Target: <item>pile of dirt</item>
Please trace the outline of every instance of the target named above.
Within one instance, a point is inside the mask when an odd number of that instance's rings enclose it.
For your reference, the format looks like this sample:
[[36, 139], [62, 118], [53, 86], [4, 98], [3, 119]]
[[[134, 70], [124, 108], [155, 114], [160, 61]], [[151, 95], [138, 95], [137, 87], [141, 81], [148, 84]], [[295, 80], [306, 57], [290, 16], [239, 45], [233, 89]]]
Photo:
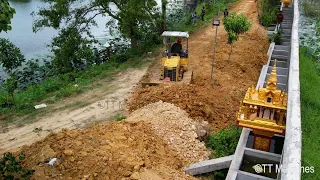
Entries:
[[[215, 32], [215, 28], [208, 28], [195, 33], [190, 37], [189, 44], [189, 58], [190, 62], [188, 70], [194, 72], [194, 84], [169, 83], [156, 87], [149, 87], [145, 88], [137, 87], [135, 91], [127, 103], [127, 110], [133, 111], [150, 103], [161, 101], [172, 103], [184, 110], [194, 119], [204, 119], [210, 122], [213, 129], [217, 130], [221, 128], [226, 127], [235, 120], [235, 114], [239, 107], [239, 103], [243, 98], [247, 89], [253, 85], [256, 85], [262, 66], [267, 62], [268, 58], [267, 54], [269, 43], [267, 40], [266, 30], [258, 23], [256, 7], [254, 1], [242, 1], [233, 11], [244, 12], [246, 16], [250, 19], [252, 26], [248, 32], [240, 36], [240, 40], [234, 43], [230, 61], [228, 61], [228, 55], [230, 51], [230, 46], [227, 42], [227, 34], [223, 26], [219, 27], [217, 41], [216, 53], [214, 65], [213, 81], [214, 85], [212, 89], [211, 84], [211, 76], [213, 52], [213, 39]], [[156, 61], [148, 70], [143, 80], [147, 81], [152, 79], [152, 77], [156, 76], [160, 70], [160, 61]]]
[[167, 141], [170, 147], [174, 149], [180, 157], [189, 163], [199, 162], [203, 160], [208, 159], [209, 152], [206, 148], [203, 142], [201, 142], [197, 139], [198, 137], [197, 130], [199, 130], [199, 124], [191, 119], [186, 112], [172, 104], [160, 102], [150, 104], [131, 113], [127, 120], [128, 121], [132, 121], [134, 122], [144, 120], [142, 121], [150, 122], [153, 132], [163, 139]]
[[[129, 179], [193, 179], [193, 177], [186, 176], [183, 169], [187, 162], [180, 158], [177, 153], [168, 146], [168, 142], [162, 139], [154, 133], [149, 123], [141, 121], [139, 122], [115, 122], [102, 125], [93, 126], [85, 130], [64, 130], [59, 133], [50, 135], [43, 140], [35, 143], [31, 146], [22, 148], [26, 158], [22, 163], [26, 168], [36, 170], [33, 179]], [[53, 167], [42, 163], [55, 156], [59, 161]]]
[[245, 92], [245, 88], [240, 91], [235, 87], [234, 89], [230, 89], [228, 94], [222, 89], [212, 89], [211, 86], [198, 86], [193, 84], [185, 85], [173, 84], [175, 85], [162, 85], [158, 87], [149, 87], [142, 89], [137, 89], [128, 103], [128, 109], [132, 111], [139, 107], [147, 105], [147, 104], [156, 102], [160, 100], [165, 102], [172, 103], [180, 108], [185, 110], [192, 118], [197, 119], [203, 119], [208, 120], [212, 124], [214, 128], [225, 127], [229, 125], [229, 120], [235, 117], [235, 113], [238, 109], [239, 103]]

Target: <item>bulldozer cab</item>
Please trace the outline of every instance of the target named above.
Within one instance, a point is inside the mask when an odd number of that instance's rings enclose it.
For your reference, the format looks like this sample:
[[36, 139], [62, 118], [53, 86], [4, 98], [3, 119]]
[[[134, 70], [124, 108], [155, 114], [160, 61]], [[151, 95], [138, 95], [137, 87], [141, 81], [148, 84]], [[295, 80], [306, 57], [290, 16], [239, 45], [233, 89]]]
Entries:
[[[188, 39], [189, 35], [188, 32], [170, 31], [164, 31], [161, 36], [163, 37], [163, 42], [166, 47], [166, 49], [164, 53], [161, 61], [162, 65], [161, 70], [161, 75], [160, 80], [173, 81], [181, 81], [185, 72], [187, 71], [189, 61], [188, 58]], [[184, 51], [181, 44], [181, 41], [182, 37], [186, 39], [186, 47]], [[175, 41], [179, 40], [178, 41], [180, 42], [173, 42]]]
[[[161, 36], [163, 37], [163, 42], [166, 48], [165, 52], [163, 53], [163, 57], [169, 57], [178, 55], [182, 57], [189, 55], [188, 54], [188, 39], [189, 35], [188, 32], [170, 31], [164, 31]], [[181, 44], [176, 42], [180, 39], [180, 43], [182, 38], [185, 38], [186, 40], [186, 48], [184, 51]], [[178, 49], [180, 50], [177, 50]], [[177, 51], [174, 51], [175, 50]]]

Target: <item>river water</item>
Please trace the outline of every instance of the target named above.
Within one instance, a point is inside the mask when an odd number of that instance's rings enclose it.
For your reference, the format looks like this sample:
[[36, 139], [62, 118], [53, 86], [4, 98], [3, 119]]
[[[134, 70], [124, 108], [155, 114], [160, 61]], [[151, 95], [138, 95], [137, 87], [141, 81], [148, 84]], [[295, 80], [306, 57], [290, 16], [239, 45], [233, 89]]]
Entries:
[[[7, 38], [17, 46], [21, 51], [24, 56], [28, 59], [35, 58], [45, 54], [49, 53], [47, 46], [50, 42], [52, 38], [58, 34], [58, 32], [52, 28], [44, 28], [43, 30], [33, 34], [32, 28], [33, 18], [30, 14], [34, 11], [38, 11], [39, 8], [49, 6], [41, 0], [9, 0], [10, 5], [17, 11], [12, 20], [12, 30], [7, 32], [0, 33], [0, 37]], [[101, 41], [104, 42], [111, 38], [109, 33], [106, 31], [105, 24], [111, 18], [107, 17], [97, 16], [95, 19], [99, 27], [92, 27], [91, 29], [94, 36]], [[169, 3], [168, 7], [170, 8], [175, 0], [169, 0]], [[156, 0], [159, 8], [162, 0]], [[114, 10], [115, 8], [111, 8]]]
[[[16, 9], [16, 13], [11, 21], [12, 30], [7, 32], [0, 33], [0, 38], [7, 38], [17, 46], [28, 61], [32, 58], [39, 58], [46, 55], [50, 55], [49, 49], [46, 45], [50, 44], [52, 38], [58, 34], [58, 31], [52, 28], [45, 28], [42, 30], [35, 33], [32, 30], [32, 26], [34, 19], [31, 15], [32, 12], [37, 12], [40, 7], [48, 7], [48, 4], [41, 0], [9, 0], [10, 6]], [[98, 25], [97, 27], [91, 27], [92, 34], [98, 39], [100, 43], [104, 44], [108, 42], [108, 40], [114, 38], [108, 32], [106, 26], [106, 22], [110, 21], [110, 17], [96, 16], [95, 19]], [[168, 9], [179, 6], [183, 3], [183, 0], [169, 0]], [[0, 66], [0, 79], [5, 76], [2, 69]], [[159, 9], [161, 6], [161, 0], [156, 0]], [[116, 10], [115, 6], [110, 9]]]

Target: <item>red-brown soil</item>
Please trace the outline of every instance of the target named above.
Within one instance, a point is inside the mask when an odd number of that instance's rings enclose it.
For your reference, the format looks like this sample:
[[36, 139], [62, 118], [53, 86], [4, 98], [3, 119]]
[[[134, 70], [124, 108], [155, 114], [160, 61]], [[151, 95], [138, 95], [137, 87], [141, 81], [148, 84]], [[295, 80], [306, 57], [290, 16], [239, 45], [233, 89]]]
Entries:
[[[25, 153], [26, 158], [23, 165], [27, 168], [36, 170], [33, 179], [108, 179], [112, 180], [125, 179], [133, 179], [140, 178], [144, 176], [151, 177], [158, 177], [162, 179], [192, 179], [192, 177], [185, 176], [182, 169], [187, 163], [179, 157], [178, 154], [168, 147], [168, 143], [153, 133], [148, 123], [141, 122], [117, 122], [94, 126], [86, 130], [64, 130], [57, 134], [51, 134], [43, 140], [36, 143], [31, 146], [21, 148]], [[57, 157], [60, 162], [53, 167], [45, 164], [40, 164], [52, 157]]]
[[[189, 53], [190, 65], [189, 70], [194, 71], [194, 84], [183, 84], [177, 83], [163, 84], [157, 87], [137, 88], [128, 102], [127, 106], [128, 110], [132, 111], [150, 103], [156, 102], [160, 100], [174, 104], [187, 111], [192, 118], [198, 118], [208, 120], [211, 124], [213, 129], [219, 129], [226, 126], [235, 120], [235, 114], [238, 109], [240, 100], [243, 98], [248, 87], [256, 84], [262, 67], [267, 61], [267, 52], [269, 45], [267, 39], [266, 30], [258, 24], [256, 5], [254, 1], [242, 1], [233, 10], [237, 12], [243, 12], [249, 19], [252, 24], [251, 29], [246, 33], [240, 36], [240, 40], [234, 43], [230, 64], [228, 61], [228, 55], [231, 46], [227, 44], [227, 34], [223, 26], [220, 26], [218, 31], [216, 55], [214, 65], [214, 70], [213, 77], [214, 87], [212, 88], [210, 84], [211, 67], [212, 63], [215, 28], [209, 27], [191, 35], [189, 42]], [[149, 69], [143, 80], [148, 80], [155, 73], [159, 70], [160, 62], [156, 61]]]

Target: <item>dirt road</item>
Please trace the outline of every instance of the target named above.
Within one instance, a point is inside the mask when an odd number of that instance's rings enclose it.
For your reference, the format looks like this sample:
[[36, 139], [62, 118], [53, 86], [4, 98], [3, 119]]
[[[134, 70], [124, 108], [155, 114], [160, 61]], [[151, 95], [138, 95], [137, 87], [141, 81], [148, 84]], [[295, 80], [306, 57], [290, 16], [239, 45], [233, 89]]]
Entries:
[[[216, 129], [227, 126], [234, 118], [235, 113], [238, 108], [238, 104], [247, 88], [253, 84], [255, 84], [262, 66], [267, 60], [266, 54], [268, 46], [265, 29], [258, 24], [256, 5], [254, 1], [250, 0], [245, 0], [238, 3], [232, 11], [240, 12], [244, 12], [253, 24], [249, 32], [241, 36], [240, 40], [234, 44], [230, 65], [227, 60], [230, 49], [227, 40], [227, 36], [223, 26], [219, 26], [217, 45], [217, 51], [215, 63], [214, 80], [214, 89], [211, 88], [210, 83], [211, 64], [213, 51], [213, 41], [215, 29], [210, 26], [191, 35], [189, 46], [190, 57], [191, 61], [190, 69], [194, 70], [195, 74], [195, 84], [189, 85], [173, 85], [169, 87], [152, 87], [144, 89], [136, 88], [133, 97], [128, 105], [129, 110], [134, 110], [147, 104], [161, 100], [172, 103], [187, 111], [192, 118], [200, 118], [209, 120]], [[73, 107], [69, 107], [50, 113], [31, 124], [28, 124], [22, 127], [8, 127], [7, 132], [0, 134], [0, 153], [10, 149], [14, 149], [24, 145], [28, 145], [47, 136], [51, 132], [57, 132], [64, 128], [72, 129], [86, 127], [92, 124], [103, 121], [107, 121], [113, 118], [119, 113], [119, 103], [126, 99], [142, 77], [147, 72], [147, 68], [142, 69], [133, 69], [120, 73], [116, 79], [109, 85], [73, 98], [72, 103], [64, 101], [61, 104], [73, 104]], [[147, 74], [151, 74], [159, 69], [159, 66], [150, 66]], [[78, 107], [74, 106], [78, 102], [92, 102]]]
[[[8, 132], [0, 134], [0, 153], [10, 149], [14, 149], [24, 145], [28, 145], [47, 136], [51, 132], [57, 132], [64, 128], [72, 129], [88, 127], [90, 125], [103, 121], [114, 120], [115, 116], [123, 112], [124, 101], [145, 73], [147, 68], [143, 68], [141, 69], [129, 69], [119, 74], [111, 84], [103, 86], [102, 88], [83, 94], [69, 101], [70, 102], [63, 101], [62, 104], [72, 104], [71, 108], [67, 106], [64, 110], [50, 113], [31, 124], [28, 124], [22, 127], [17, 128], [13, 127], [9, 127]], [[97, 97], [95, 101], [77, 109], [77, 103], [89, 101], [93, 98], [93, 96]]]
[[[193, 70], [195, 78], [194, 83], [190, 85], [184, 84], [175, 84], [163, 85], [159, 87], [150, 87], [143, 89], [139, 88], [135, 90], [133, 97], [129, 102], [129, 110], [134, 110], [147, 104], [159, 101], [170, 102], [187, 111], [192, 118], [197, 119], [205, 119], [212, 123], [212, 127], [216, 130], [228, 126], [229, 123], [235, 121], [235, 114], [239, 106], [239, 102], [243, 97], [248, 87], [256, 84], [261, 68], [267, 61], [267, 52], [269, 45], [265, 29], [259, 25], [257, 8], [256, 3], [252, 0], [244, 0], [236, 5], [233, 9], [229, 10], [229, 14], [233, 11], [243, 13], [248, 17], [252, 25], [248, 32], [240, 36], [240, 40], [234, 43], [230, 64], [228, 61], [228, 55], [230, 51], [230, 45], [227, 44], [227, 34], [222, 24], [218, 30], [216, 54], [214, 64], [214, 72], [213, 76], [214, 88], [210, 87], [210, 78], [212, 66], [214, 38], [216, 29], [210, 26], [191, 35], [189, 41], [189, 55], [190, 63], [189, 70]], [[154, 73], [159, 71], [160, 64], [154, 63], [149, 69], [145, 79], [151, 79]]]

